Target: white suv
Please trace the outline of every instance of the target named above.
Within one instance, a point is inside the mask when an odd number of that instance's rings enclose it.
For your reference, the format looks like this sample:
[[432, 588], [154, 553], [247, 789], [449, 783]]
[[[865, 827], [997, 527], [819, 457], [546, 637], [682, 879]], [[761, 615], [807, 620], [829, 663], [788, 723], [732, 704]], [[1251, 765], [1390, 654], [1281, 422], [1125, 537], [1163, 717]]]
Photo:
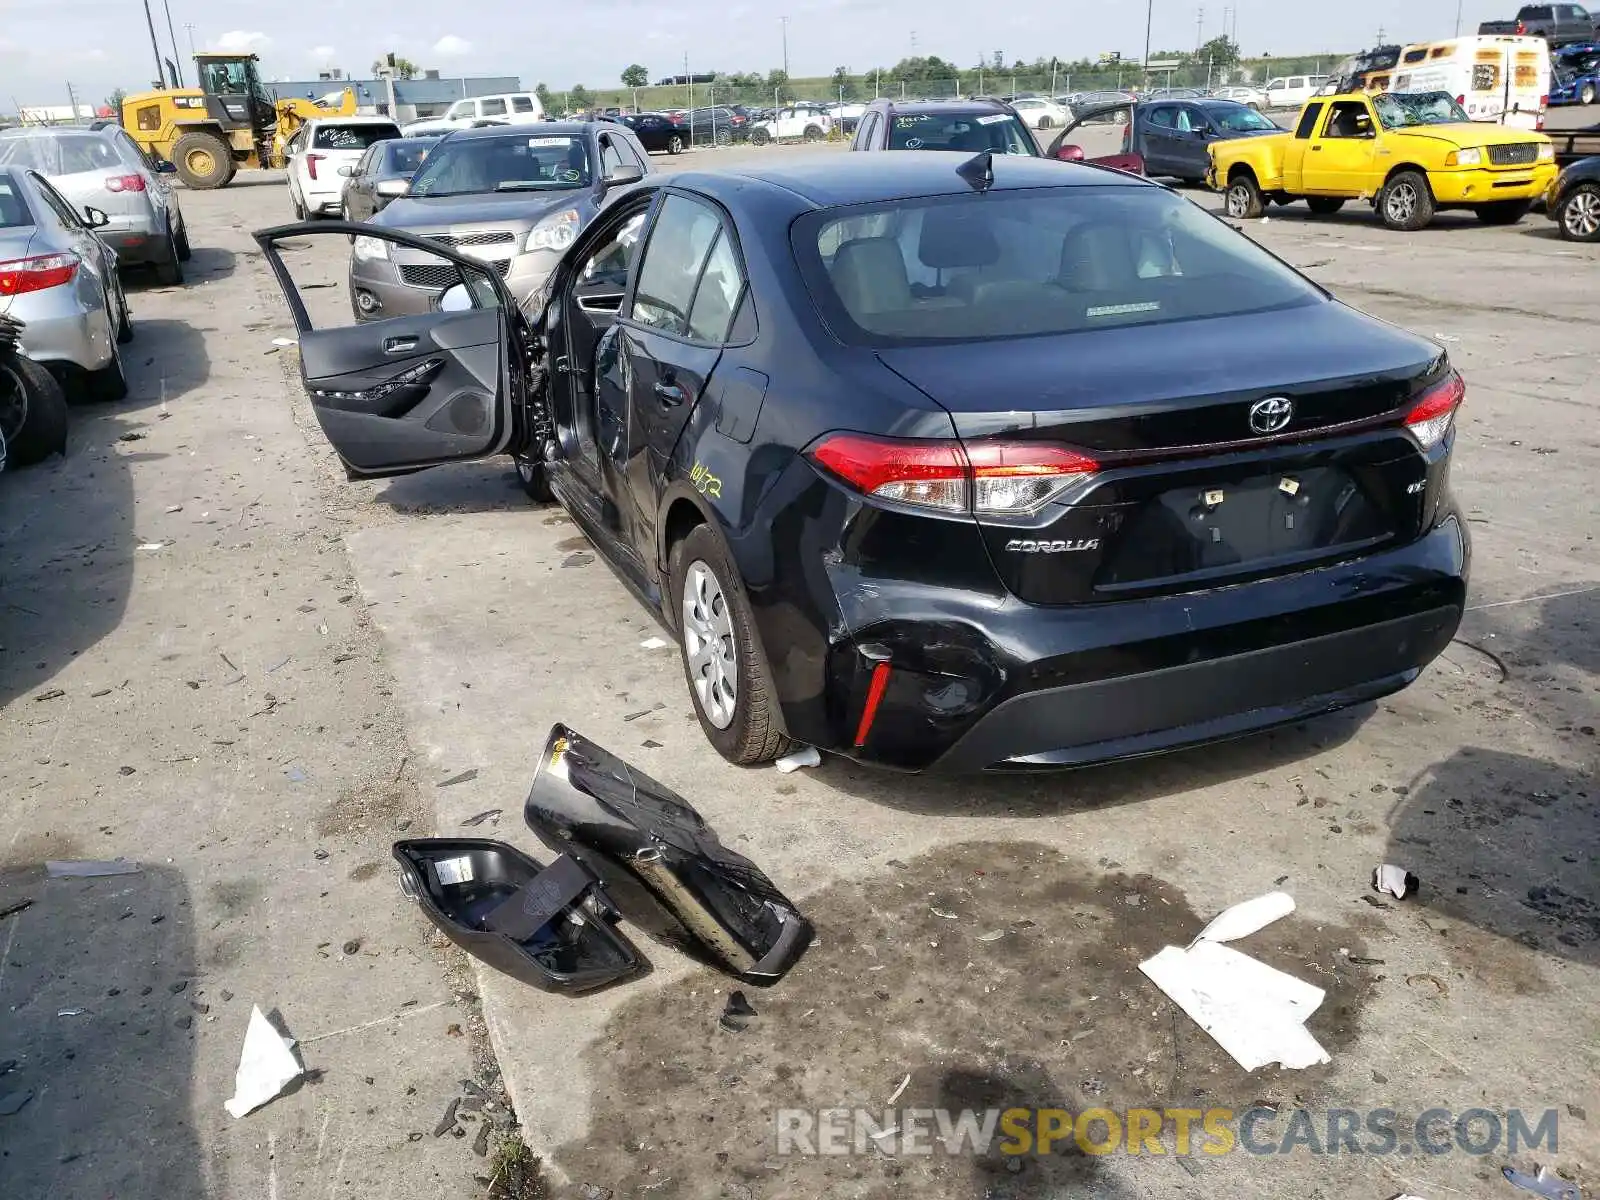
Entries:
[[447, 133], [456, 129], [472, 127], [482, 120], [510, 124], [538, 123], [546, 118], [539, 97], [532, 93], [508, 93], [467, 98], [457, 101], [441, 116], [421, 119], [404, 126], [405, 136], [424, 136]]
[[341, 210], [345, 177], [340, 174], [340, 167], [355, 165], [373, 143], [401, 137], [399, 127], [387, 117], [354, 117], [311, 119], [295, 133], [285, 145], [288, 186], [296, 217], [301, 220], [337, 213]]

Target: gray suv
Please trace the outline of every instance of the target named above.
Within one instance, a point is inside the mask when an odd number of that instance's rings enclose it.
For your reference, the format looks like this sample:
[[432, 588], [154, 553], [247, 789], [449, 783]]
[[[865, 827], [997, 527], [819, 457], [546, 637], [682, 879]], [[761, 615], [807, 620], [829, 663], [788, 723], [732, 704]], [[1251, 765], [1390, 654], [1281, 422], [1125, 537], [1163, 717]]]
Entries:
[[[438, 141], [414, 177], [408, 195], [394, 200], [368, 223], [423, 236], [490, 264], [520, 301], [544, 283], [568, 246], [604, 205], [610, 191], [652, 172], [647, 154], [629, 129], [613, 123], [560, 122], [531, 125], [459, 130]], [[441, 292], [460, 278], [448, 261], [382, 239], [356, 235], [352, 240], [350, 274], [352, 304], [359, 320], [423, 314], [434, 310]]]

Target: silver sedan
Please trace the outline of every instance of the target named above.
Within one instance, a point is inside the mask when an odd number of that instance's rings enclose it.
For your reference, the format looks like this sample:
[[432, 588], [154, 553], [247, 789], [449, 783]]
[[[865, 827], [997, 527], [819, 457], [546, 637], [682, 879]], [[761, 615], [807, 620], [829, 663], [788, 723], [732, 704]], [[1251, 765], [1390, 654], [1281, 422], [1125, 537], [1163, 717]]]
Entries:
[[94, 231], [109, 224], [109, 215], [93, 206], [78, 211], [36, 171], [0, 167], [0, 311], [24, 323], [20, 349], [31, 359], [48, 368], [70, 390], [95, 400], [121, 399], [127, 392], [118, 345], [133, 339], [133, 326], [117, 270], [117, 254]]

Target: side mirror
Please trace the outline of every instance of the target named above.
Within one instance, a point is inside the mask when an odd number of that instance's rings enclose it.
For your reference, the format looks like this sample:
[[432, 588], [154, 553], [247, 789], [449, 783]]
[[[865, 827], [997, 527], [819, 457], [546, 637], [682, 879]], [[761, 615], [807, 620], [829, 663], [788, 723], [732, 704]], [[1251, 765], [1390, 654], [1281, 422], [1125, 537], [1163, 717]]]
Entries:
[[87, 224], [92, 228], [98, 229], [107, 227], [112, 223], [109, 215], [101, 209], [91, 206], [85, 206], [84, 213]]
[[375, 188], [379, 195], [394, 197], [403, 196], [409, 193], [410, 183], [409, 179], [387, 179], [379, 182]]
[[1080, 162], [1085, 160], [1085, 153], [1081, 147], [1075, 144], [1068, 143], [1060, 146], [1056, 152], [1056, 158], [1061, 161], [1070, 162]]
[[354, 175], [354, 166], [350, 164], [346, 164], [337, 168], [337, 175], [348, 178]]
[[644, 171], [636, 165], [626, 164], [614, 167], [604, 176], [602, 183], [605, 188], [620, 186], [636, 182], [644, 178]]
[[156, 173], [161, 174], [176, 174], [178, 169], [176, 164], [172, 161], [162, 158], [156, 160], [154, 166]]
[[457, 283], [446, 288], [439, 296], [437, 302], [438, 310], [444, 312], [457, 312], [469, 310], [474, 307], [473, 300], [468, 288], [463, 283]]

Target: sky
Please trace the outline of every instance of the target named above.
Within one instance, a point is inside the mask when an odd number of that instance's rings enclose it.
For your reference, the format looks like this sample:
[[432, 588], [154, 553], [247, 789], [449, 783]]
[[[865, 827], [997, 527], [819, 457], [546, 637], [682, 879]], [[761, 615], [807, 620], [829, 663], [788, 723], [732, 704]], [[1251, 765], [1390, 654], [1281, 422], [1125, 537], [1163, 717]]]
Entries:
[[[656, 78], [681, 71], [686, 51], [692, 71], [764, 71], [783, 65], [783, 14], [787, 13], [789, 71], [795, 77], [830, 74], [840, 64], [860, 72], [913, 54], [937, 55], [967, 68], [998, 49], [1009, 61], [1054, 55], [1068, 60], [1115, 50], [1137, 59], [1144, 51], [1146, 5], [1138, 0], [1056, 0], [1041, 4], [1015, 3], [999, 8], [958, 0], [595, 0], [537, 6], [499, 0], [365, 0], [334, 5], [322, 0], [167, 0], [189, 83], [189, 28], [198, 49], [255, 50], [267, 79], [307, 79], [329, 65], [363, 77], [378, 54], [391, 50], [445, 75], [516, 75], [526, 87], [614, 86], [623, 67], [638, 61]], [[66, 104], [69, 81], [81, 102], [98, 103], [118, 87], [134, 92], [147, 86], [155, 71], [142, 0], [0, 0], [0, 107]], [[1227, 0], [1237, 11], [1237, 35], [1246, 55], [1345, 52], [1373, 44], [1380, 28], [1395, 42], [1451, 37], [1460, 11], [1463, 30], [1472, 32], [1480, 21], [1513, 15], [1517, 2], [1486, 0], [1352, 0], [1314, 7], [1287, 0]], [[1152, 0], [1152, 49], [1190, 47], [1223, 31], [1223, 0]], [[151, 0], [164, 54], [172, 53], [162, 0]]]

